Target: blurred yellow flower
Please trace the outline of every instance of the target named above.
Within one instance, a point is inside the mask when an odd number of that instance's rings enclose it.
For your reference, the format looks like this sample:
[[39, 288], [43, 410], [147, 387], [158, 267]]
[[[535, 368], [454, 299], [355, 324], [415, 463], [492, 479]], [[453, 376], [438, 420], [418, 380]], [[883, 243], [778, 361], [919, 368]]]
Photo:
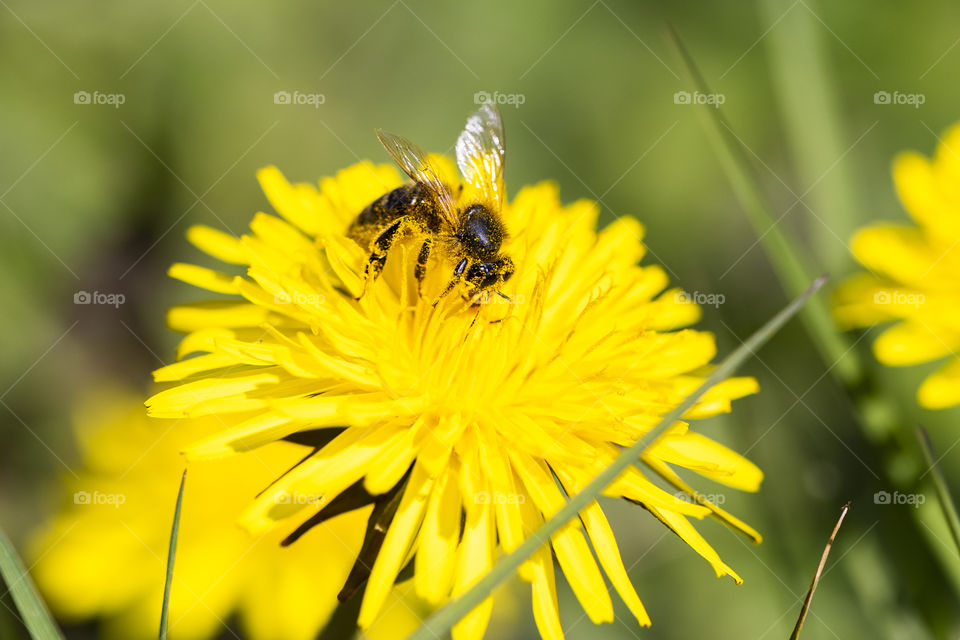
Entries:
[[[127, 640], [157, 638], [168, 545], [178, 482], [185, 462], [178, 451], [190, 442], [223, 428], [216, 418], [159, 422], [144, 416], [141, 395], [130, 391], [104, 390], [85, 401], [77, 411], [75, 431], [85, 464], [78, 476], [65, 478], [70, 502], [35, 534], [32, 542], [33, 574], [45, 598], [59, 618], [72, 622], [101, 618], [105, 637]], [[246, 636], [254, 640], [313, 640], [335, 608], [338, 585], [345, 579], [361, 541], [365, 513], [349, 513], [316, 528], [295, 547], [281, 548], [279, 531], [254, 538], [235, 524], [238, 515], [250, 499], [310, 450], [292, 443], [278, 442], [243, 456], [190, 465], [184, 499], [169, 618], [169, 635], [173, 640], [218, 638], [236, 615]], [[427, 610], [407, 597], [403, 606], [394, 606], [370, 638], [403, 638], [414, 629]]]
[[941, 140], [933, 160], [913, 151], [900, 154], [893, 163], [893, 177], [900, 199], [917, 226], [881, 222], [859, 230], [851, 239], [851, 249], [856, 259], [870, 271], [857, 274], [839, 287], [834, 296], [836, 319], [845, 328], [866, 327], [881, 323], [895, 321], [874, 341], [874, 353], [879, 361], [889, 366], [907, 366], [944, 358], [949, 359], [941, 368], [926, 378], [918, 391], [918, 401], [924, 408], [937, 409], [960, 405], [960, 358], [957, 353], [960, 343], [960, 129], [959, 125], [952, 128]]
[[[450, 261], [434, 255], [420, 299], [412, 273], [417, 243], [398, 242], [384, 272], [357, 302], [368, 252], [344, 236], [349, 223], [370, 202], [403, 183], [394, 168], [360, 163], [312, 185], [288, 183], [275, 167], [259, 172], [260, 184], [281, 218], [258, 212], [248, 234], [238, 239], [208, 227], [192, 227], [187, 236], [201, 250], [244, 271], [239, 275], [178, 263], [169, 270], [174, 278], [235, 298], [173, 307], [167, 318], [172, 328], [186, 333], [176, 363], [154, 372], [156, 381], [178, 383], [148, 400], [150, 414], [164, 419], [216, 415], [225, 427], [185, 448], [188, 459], [210, 459], [253, 449], [306, 430], [322, 447], [257, 497], [241, 519], [258, 536], [293, 518], [308, 527], [325, 515], [375, 500], [365, 548], [341, 597], [347, 597], [366, 579], [359, 623], [365, 630], [375, 619], [401, 569], [412, 563], [416, 594], [436, 605], [462, 593], [489, 570], [499, 552], [513, 549], [616, 456], [701, 383], [716, 349], [711, 333], [674, 329], [697, 321], [700, 312], [680, 290], [667, 290], [667, 274], [658, 266], [641, 267], [643, 227], [634, 218], [622, 218], [597, 233], [598, 206], [585, 200], [562, 206], [554, 183], [524, 187], [502, 213], [511, 235], [503, 250], [516, 262], [516, 274], [503, 289], [511, 298], [473, 307], [455, 294], [430, 304], [449, 279]], [[737, 489], [757, 490], [763, 475], [753, 463], [679, 422], [644, 457], [645, 466], [679, 489], [677, 496], [659, 488], [637, 466], [624, 473], [605, 493], [638, 502], [706, 559], [718, 575], [736, 575], [687, 520], [713, 514], [759, 542], [759, 534], [713, 504], [703, 503], [673, 470], [676, 465]], [[527, 562], [519, 574], [532, 585], [533, 613], [544, 638], [562, 638], [551, 548], [583, 608], [595, 623], [613, 621], [613, 606], [600, 568], [642, 626], [650, 621], [627, 576], [614, 535], [596, 501]], [[757, 391], [753, 378], [735, 378], [713, 388], [686, 417], [701, 418], [729, 410], [731, 400]], [[491, 614], [492, 597], [454, 626], [454, 639], [482, 637]], [[449, 185], [458, 184], [451, 161], [433, 157]]]

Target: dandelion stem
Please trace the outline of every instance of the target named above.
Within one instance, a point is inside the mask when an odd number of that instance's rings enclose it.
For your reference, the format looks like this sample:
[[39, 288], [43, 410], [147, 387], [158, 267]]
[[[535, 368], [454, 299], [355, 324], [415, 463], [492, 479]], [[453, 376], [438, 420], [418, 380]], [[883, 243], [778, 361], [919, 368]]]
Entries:
[[827, 276], [821, 276], [811, 286], [752, 335], [722, 362], [699, 387], [659, 421], [657, 425], [631, 446], [622, 450], [617, 459], [597, 475], [582, 491], [571, 497], [559, 511], [542, 525], [512, 552], [502, 557], [491, 570], [465, 593], [435, 612], [410, 636], [409, 640], [434, 640], [447, 632], [462, 618], [487, 598], [494, 588], [515, 572], [536, 550], [549, 541], [550, 537], [586, 507], [627, 468], [638, 460], [642, 453], [690, 409], [711, 388], [728, 377], [776, 333], [807, 301], [826, 282]]

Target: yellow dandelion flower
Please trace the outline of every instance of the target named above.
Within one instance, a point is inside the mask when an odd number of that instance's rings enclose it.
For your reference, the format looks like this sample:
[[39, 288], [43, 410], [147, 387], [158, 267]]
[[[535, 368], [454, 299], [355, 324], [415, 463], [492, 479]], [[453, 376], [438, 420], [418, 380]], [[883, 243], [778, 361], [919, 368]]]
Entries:
[[[645, 253], [640, 222], [624, 217], [597, 232], [598, 206], [586, 200], [563, 206], [554, 183], [524, 187], [501, 211], [509, 236], [503, 250], [515, 263], [515, 274], [487, 304], [473, 305], [452, 293], [433, 306], [454, 268], [450, 258], [434, 251], [420, 296], [413, 276], [419, 242], [403, 239], [391, 252], [382, 275], [360, 296], [368, 252], [344, 235], [352, 220], [371, 202], [403, 183], [394, 168], [362, 162], [321, 180], [318, 187], [290, 183], [272, 166], [259, 171], [260, 185], [280, 217], [258, 212], [247, 235], [237, 238], [204, 226], [191, 227], [187, 238], [201, 250], [244, 271], [239, 275], [181, 263], [170, 268], [172, 277], [233, 298], [175, 307], [167, 315], [171, 328], [186, 333], [176, 363], [155, 372], [156, 381], [177, 383], [147, 401], [150, 415], [167, 418], [216, 414], [228, 427], [185, 448], [188, 459], [210, 459], [253, 449], [286, 437], [316, 441], [319, 450], [270, 486], [246, 511], [241, 522], [255, 533], [301, 525], [292, 538], [332, 513], [373, 501], [364, 548], [340, 598], [346, 598], [365, 583], [358, 625], [371, 625], [401, 570], [410, 565], [416, 594], [435, 605], [462, 594], [491, 568], [498, 554], [510, 551], [610, 462], [702, 382], [716, 349], [711, 333], [676, 329], [697, 321], [700, 310], [671, 288], [662, 267], [637, 265]], [[736, 576], [688, 520], [712, 514], [758, 541], [758, 533], [711, 503], [699, 504], [675, 469], [680, 466], [737, 489], [757, 491], [763, 475], [753, 463], [679, 422], [642, 458], [646, 468], [678, 488], [677, 496], [660, 488], [639, 467], [628, 470], [605, 493], [641, 504], [708, 561], [718, 575]], [[601, 570], [642, 626], [651, 622], [627, 576], [613, 532], [596, 501], [523, 565], [520, 576], [532, 585], [532, 606], [537, 626], [544, 638], [562, 638], [552, 551], [588, 616], [596, 623], [613, 621], [613, 606]], [[686, 417], [701, 418], [729, 410], [731, 400], [757, 391], [753, 378], [735, 378], [714, 387]], [[490, 598], [454, 627], [454, 639], [482, 637], [491, 613]], [[430, 159], [453, 193], [464, 199], [453, 164], [442, 156]], [[297, 504], [296, 495], [320, 496], [315, 504]]]
[[960, 405], [960, 358], [957, 353], [960, 343], [960, 124], [945, 135], [931, 160], [916, 152], [903, 152], [893, 162], [893, 178], [900, 200], [917, 225], [879, 223], [858, 230], [851, 240], [851, 249], [855, 257], [870, 272], [857, 274], [839, 287], [835, 293], [835, 317], [846, 328], [866, 327], [882, 323], [896, 322], [874, 341], [873, 350], [879, 362], [891, 366], [905, 366], [949, 358], [943, 366], [925, 379], [918, 391], [918, 403], [931, 410]]
[[[95, 393], [77, 411], [75, 430], [85, 466], [65, 480], [68, 503], [35, 533], [30, 545], [34, 565], [31, 571], [46, 600], [59, 618], [72, 623], [101, 618], [105, 637], [127, 640], [157, 638], [171, 522], [183, 460], [180, 448], [223, 427], [214, 417], [162, 423], [143, 416], [141, 394], [116, 388]], [[220, 637], [236, 615], [246, 637], [256, 640], [309, 640], [316, 637], [332, 614], [339, 583], [346, 578], [361, 541], [366, 512], [351, 513], [325, 524], [296, 546], [281, 548], [278, 531], [254, 538], [235, 523], [250, 497], [299, 460], [310, 449], [280, 441], [246, 455], [191, 466], [185, 492], [169, 617], [169, 638], [202, 640]], [[379, 620], [372, 639], [400, 638], [413, 631], [428, 609], [415, 597], [392, 593], [389, 619]]]

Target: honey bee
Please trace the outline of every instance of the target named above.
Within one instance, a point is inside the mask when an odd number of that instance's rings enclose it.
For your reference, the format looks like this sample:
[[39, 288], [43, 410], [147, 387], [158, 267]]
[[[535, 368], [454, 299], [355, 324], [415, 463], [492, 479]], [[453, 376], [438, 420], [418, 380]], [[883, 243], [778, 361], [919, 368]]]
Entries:
[[414, 271], [419, 295], [423, 297], [423, 282], [431, 252], [436, 245], [455, 263], [451, 280], [433, 302], [434, 307], [448, 294], [462, 284], [466, 284], [468, 300], [493, 292], [509, 300], [498, 288], [513, 275], [515, 267], [511, 258], [500, 253], [508, 233], [500, 215], [505, 196], [503, 182], [505, 141], [501, 116], [496, 106], [486, 104], [469, 117], [456, 145], [457, 164], [464, 182], [472, 186], [477, 195], [458, 208], [453, 195], [424, 150], [407, 139], [378, 129], [377, 136], [384, 147], [412, 181], [378, 198], [361, 211], [348, 228], [347, 235], [369, 250], [369, 258], [365, 267], [363, 292], [382, 272], [390, 249], [405, 234], [410, 233], [422, 240]]

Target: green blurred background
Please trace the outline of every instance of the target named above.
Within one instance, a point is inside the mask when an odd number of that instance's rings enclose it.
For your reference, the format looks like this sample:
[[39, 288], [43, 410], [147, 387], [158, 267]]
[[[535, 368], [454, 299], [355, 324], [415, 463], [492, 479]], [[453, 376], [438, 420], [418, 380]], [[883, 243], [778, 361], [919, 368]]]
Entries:
[[[171, 359], [176, 337], [163, 326], [164, 308], [198, 294], [164, 277], [169, 263], [197, 256], [182, 237], [189, 224], [204, 223], [240, 234], [254, 212], [268, 207], [253, 175], [258, 167], [276, 163], [291, 181], [312, 181], [363, 158], [388, 161], [372, 130], [383, 126], [436, 151], [449, 150], [480, 90], [515, 97], [502, 107], [508, 133], [507, 191], [547, 178], [559, 182], [564, 199], [599, 198], [605, 219], [634, 214], [647, 226], [648, 262], [660, 262], [685, 291], [723, 296], [724, 304], [704, 307], [703, 327], [715, 331], [723, 355], [785, 303], [785, 296], [710, 147], [696, 106], [675, 103], [675, 92], [695, 90], [665, 32], [669, 23], [680, 33], [749, 154], [785, 233], [798, 242], [817, 269], [842, 277], [856, 269], [845, 244], [854, 228], [871, 220], [906, 220], [892, 189], [888, 166], [895, 152], [912, 147], [930, 154], [942, 130], [960, 118], [960, 6], [946, 1], [903, 3], [762, 0], [758, 2], [660, 3], [630, 1], [433, 3], [423, 1], [234, 3], [215, 0], [160, 2], [32, 2], [0, 1], [0, 395], [0, 521], [17, 543], [61, 500], [56, 481], [78, 462], [69, 419], [78, 397], [107, 380], [147, 385], [150, 370]], [[844, 397], [796, 321], [745, 367], [762, 382], [762, 394], [737, 402], [733, 416], [701, 423], [700, 429], [750, 457], [768, 473], [757, 496], [724, 491], [725, 507], [760, 529], [767, 539], [756, 548], [712, 521], [699, 527], [746, 584], [714, 579], [708, 565], [639, 509], [611, 504], [625, 562], [655, 625], [640, 631], [622, 607], [613, 626], [591, 626], [565, 585], [560, 596], [568, 638], [788, 637], [824, 543], [843, 503], [853, 501], [804, 630], [804, 638], [956, 638], [960, 584], [956, 553], [937, 511], [873, 503], [875, 491], [908, 490], [917, 446], [909, 437], [880, 445], [857, 428]], [[929, 367], [880, 371], [869, 354], [872, 331], [857, 345], [904, 425], [927, 424], [951, 484], [960, 489], [960, 409], [934, 413], [915, 409], [914, 391]], [[527, 601], [487, 637], [526, 638], [535, 633]], [[77, 291], [124, 294], [120, 307], [73, 304]], [[924, 95], [922, 106], [875, 104], [877, 90]], [[279, 91], [324, 96], [320, 105], [274, 103]], [[93, 104], [101, 95], [121, 95], [123, 105]], [[67, 635], [86, 638], [92, 630], [79, 627]]]

